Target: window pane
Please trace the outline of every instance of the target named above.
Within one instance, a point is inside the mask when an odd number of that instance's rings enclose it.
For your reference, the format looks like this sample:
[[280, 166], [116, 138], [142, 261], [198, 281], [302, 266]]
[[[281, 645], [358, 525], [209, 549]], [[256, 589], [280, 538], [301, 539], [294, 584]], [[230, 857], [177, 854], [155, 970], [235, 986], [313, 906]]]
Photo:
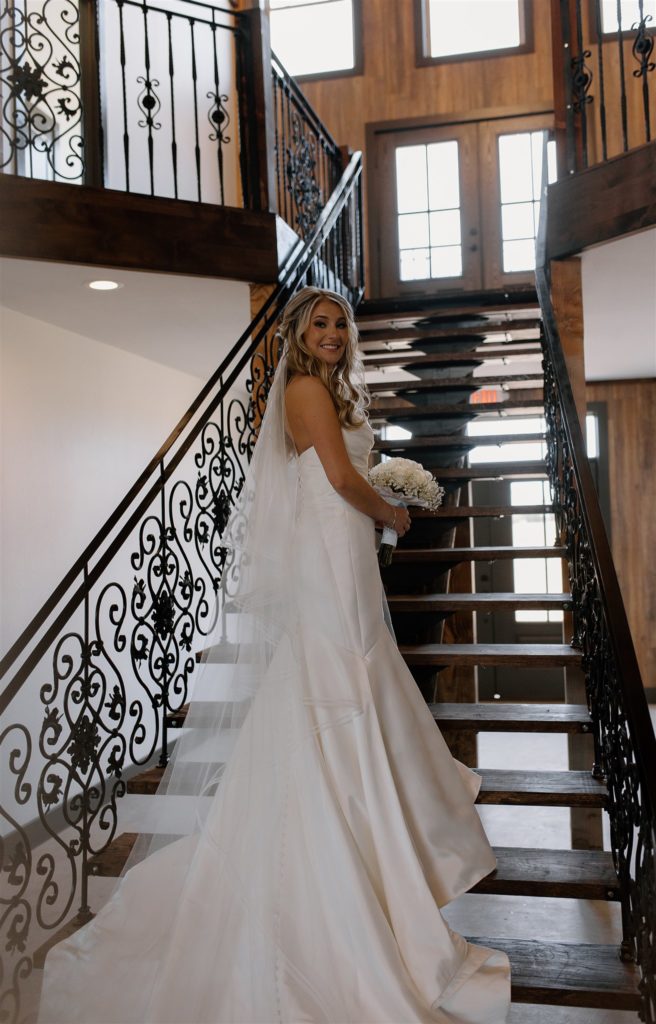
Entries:
[[457, 140], [431, 144], [427, 148], [430, 209], [435, 210], [453, 209], [459, 207], [460, 202], [459, 179], [458, 146]]
[[460, 210], [436, 211], [430, 213], [430, 241], [433, 246], [460, 245], [461, 239]]
[[534, 213], [534, 203], [511, 204], [502, 206], [502, 236], [504, 240], [511, 239], [535, 238]]
[[425, 279], [430, 277], [429, 256], [429, 249], [416, 249], [414, 250], [406, 250], [400, 252], [400, 276], [402, 281], [410, 280]]
[[514, 588], [516, 593], [547, 593], [547, 559], [539, 558], [521, 558], [513, 560], [514, 578]]
[[[622, 31], [630, 30], [632, 25], [637, 24], [640, 20], [640, 0], [621, 0], [620, 5]], [[602, 0], [602, 32], [617, 32], [619, 25], [617, 13], [617, 0]], [[643, 10], [645, 15], [652, 15], [652, 25], [647, 27], [653, 27], [653, 21], [656, 21], [656, 0], [643, 0]]]
[[431, 249], [431, 278], [457, 277], [462, 276], [462, 255], [460, 246], [447, 246], [449, 247], [435, 248]]
[[426, 147], [422, 145], [396, 148], [397, 209], [399, 213], [406, 213], [416, 211], [426, 211], [428, 207], [427, 174], [426, 165]]
[[[353, 68], [355, 63], [352, 0], [326, 0], [319, 2], [307, 0], [303, 5], [283, 0], [272, 0], [270, 13], [271, 45], [274, 52], [291, 75], [316, 74]], [[322, 45], [312, 45], [311, 41], [319, 41]]]
[[535, 241], [532, 237], [531, 239], [510, 241], [503, 243], [503, 270], [505, 273], [535, 270]]
[[518, 133], [509, 135], [501, 135], [498, 139], [501, 198], [501, 203], [525, 202], [533, 199], [532, 150], [530, 133]]
[[597, 414], [589, 413], [586, 416], [586, 443], [587, 455], [589, 459], [594, 459], [599, 457], [599, 427]]
[[529, 480], [527, 481], [515, 481], [511, 482], [511, 505], [541, 505], [547, 503], [544, 499], [544, 491], [542, 481]]
[[429, 0], [428, 14], [429, 20], [430, 56], [437, 57], [515, 47], [521, 43], [519, 8], [519, 0]]
[[428, 214], [424, 213], [403, 215], [398, 218], [399, 238], [399, 249], [408, 249], [428, 247], [429, 243], [428, 218]]

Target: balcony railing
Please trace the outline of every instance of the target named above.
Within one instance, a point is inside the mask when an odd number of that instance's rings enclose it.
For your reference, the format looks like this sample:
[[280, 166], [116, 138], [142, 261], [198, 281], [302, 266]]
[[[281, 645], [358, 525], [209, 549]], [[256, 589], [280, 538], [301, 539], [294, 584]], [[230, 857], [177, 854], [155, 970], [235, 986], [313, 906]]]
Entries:
[[6, 0], [0, 10], [0, 169], [9, 174], [184, 200], [277, 212], [304, 238], [309, 235], [342, 173], [342, 154], [270, 48], [267, 19], [256, 10], [242, 12], [195, 0]]
[[649, 0], [609, 3], [602, 0], [558, 0], [559, 15], [553, 21], [555, 111], [563, 156], [561, 175], [571, 174], [630, 151], [656, 138], [656, 58], [655, 43], [656, 21], [650, 12]]

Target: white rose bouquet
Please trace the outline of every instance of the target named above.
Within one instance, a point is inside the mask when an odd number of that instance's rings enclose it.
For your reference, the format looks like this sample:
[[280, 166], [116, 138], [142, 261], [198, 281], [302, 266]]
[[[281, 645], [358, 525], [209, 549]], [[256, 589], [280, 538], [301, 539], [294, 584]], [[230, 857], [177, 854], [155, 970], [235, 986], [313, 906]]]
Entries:
[[[385, 460], [368, 471], [368, 480], [372, 486], [393, 505], [407, 507], [411, 505], [426, 508], [435, 511], [441, 505], [445, 489], [439, 485], [430, 471], [424, 469], [420, 463], [400, 457], [395, 457]], [[391, 528], [385, 525], [378, 554], [380, 564], [384, 566], [391, 564], [393, 551], [399, 535]]]

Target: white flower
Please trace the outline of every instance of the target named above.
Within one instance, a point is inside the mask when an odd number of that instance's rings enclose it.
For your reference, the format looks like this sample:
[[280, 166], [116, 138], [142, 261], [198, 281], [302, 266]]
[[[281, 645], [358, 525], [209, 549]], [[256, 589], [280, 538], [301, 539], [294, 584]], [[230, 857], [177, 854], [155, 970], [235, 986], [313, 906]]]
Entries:
[[416, 503], [429, 508], [433, 511], [440, 507], [444, 493], [444, 488], [439, 485], [430, 471], [424, 469], [420, 463], [400, 457], [393, 457], [375, 466], [369, 471], [368, 478], [370, 483], [377, 488], [387, 488], [396, 493], [401, 494], [408, 498], [410, 504]]

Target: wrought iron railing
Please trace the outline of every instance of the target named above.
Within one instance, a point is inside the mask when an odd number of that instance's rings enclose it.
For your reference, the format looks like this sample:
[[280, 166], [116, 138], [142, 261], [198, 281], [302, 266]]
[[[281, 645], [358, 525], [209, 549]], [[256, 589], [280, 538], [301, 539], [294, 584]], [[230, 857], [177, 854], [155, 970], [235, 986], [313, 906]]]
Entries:
[[309, 236], [341, 176], [343, 164], [340, 150], [278, 59], [271, 55], [267, 19], [258, 10], [238, 11], [195, 0], [0, 0], [0, 169], [6, 173], [151, 195], [277, 212], [304, 238]]
[[543, 352], [545, 412], [547, 424], [547, 464], [560, 543], [566, 544], [573, 609], [573, 645], [582, 651], [587, 701], [592, 716], [595, 758], [592, 774], [606, 782], [612, 854], [620, 885], [623, 932], [621, 957], [635, 961], [640, 969], [641, 1019], [652, 1024], [656, 1021], [656, 743], [644, 689], [609, 544], [581, 430], [550, 296], [550, 273], [546, 258], [547, 193], [542, 200], [537, 259], [537, 289], [544, 322]]
[[272, 56], [273, 112], [278, 212], [302, 237], [306, 237], [314, 228], [326, 197], [331, 194], [339, 178], [342, 158], [339, 148], [307, 102], [293, 78], [289, 76], [280, 62]]
[[553, 22], [555, 67], [561, 66], [555, 81], [555, 95], [557, 127], [565, 139], [563, 173], [572, 173], [626, 152], [656, 138], [656, 53], [654, 49], [656, 26], [644, 0], [637, 0], [632, 6], [619, 1], [610, 4], [601, 0], [559, 0], [559, 17]]
[[283, 268], [277, 286], [134, 485], [0, 664], [4, 685], [0, 699], [0, 774], [2, 781], [0, 872], [3, 882], [0, 909], [1, 980], [0, 1020], [25, 1020], [24, 991], [29, 988], [34, 950], [74, 915], [80, 923], [90, 915], [89, 859], [110, 844], [117, 830], [119, 798], [125, 793], [127, 771], [156, 759], [165, 764], [169, 753], [169, 716], [185, 704], [194, 668], [194, 657], [231, 594], [231, 575], [224, 550], [217, 543], [231, 505], [241, 488], [279, 352], [275, 327], [281, 308], [297, 287], [314, 281], [332, 285], [357, 305], [363, 291], [361, 251], [361, 155], [355, 154], [305, 242], [299, 242]]

